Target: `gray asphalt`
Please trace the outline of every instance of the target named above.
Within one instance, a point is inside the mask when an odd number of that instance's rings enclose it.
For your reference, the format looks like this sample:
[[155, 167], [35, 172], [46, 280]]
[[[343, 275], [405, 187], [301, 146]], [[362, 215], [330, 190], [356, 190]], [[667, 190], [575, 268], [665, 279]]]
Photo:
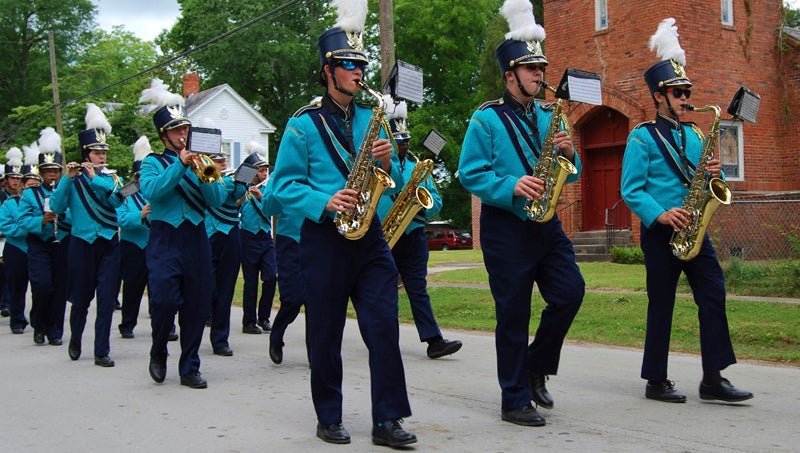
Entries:
[[[143, 309], [135, 340], [120, 339], [115, 331], [121, 313], [115, 312], [111, 356], [116, 362], [114, 369], [94, 366], [91, 351], [93, 332], [91, 319], [83, 340], [85, 356], [75, 363], [69, 360], [65, 346], [35, 346], [30, 328], [22, 335], [11, 335], [7, 318], [0, 319], [0, 378], [3, 387], [1, 451], [127, 452], [156, 451], [240, 452], [271, 451], [388, 451], [372, 444], [367, 355], [354, 320], [348, 320], [343, 348], [344, 370], [344, 423], [353, 438], [348, 446], [326, 444], [315, 437], [315, 417], [311, 401], [302, 316], [287, 331], [284, 364], [274, 365], [267, 356], [268, 335], [245, 335], [235, 328], [230, 339], [234, 357], [213, 356], [207, 337], [201, 349], [201, 371], [210, 384], [207, 390], [195, 390], [180, 386], [177, 371], [178, 345], [171, 342], [167, 381], [156, 385], [148, 376], [149, 322]], [[736, 385], [754, 392], [755, 398], [743, 404], [715, 404], [700, 401], [696, 392], [701, 373], [699, 356], [671, 354], [670, 377], [689, 398], [686, 404], [661, 403], [644, 399], [644, 383], [638, 376], [642, 351], [567, 342], [558, 376], [551, 377], [548, 386], [555, 399], [555, 409], [541, 411], [548, 421], [545, 427], [523, 427], [500, 421], [500, 393], [496, 378], [494, 341], [492, 334], [445, 330], [446, 338], [463, 340], [464, 348], [453, 356], [430, 361], [413, 325], [401, 325], [401, 345], [413, 414], [403, 425], [420, 439], [413, 449], [428, 452], [519, 452], [540, 449], [550, 451], [637, 452], [779, 452], [800, 451], [800, 391], [800, 368], [747, 362], [734, 365], [723, 373]], [[232, 326], [240, 326], [241, 309], [233, 307]]]

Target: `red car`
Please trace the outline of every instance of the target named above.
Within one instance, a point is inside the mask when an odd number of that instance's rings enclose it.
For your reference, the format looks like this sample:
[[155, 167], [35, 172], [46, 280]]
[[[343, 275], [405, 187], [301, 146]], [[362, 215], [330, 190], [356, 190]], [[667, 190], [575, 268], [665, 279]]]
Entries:
[[427, 242], [429, 250], [471, 249], [472, 249], [473, 243], [471, 236], [468, 232], [458, 231], [451, 229], [426, 230], [427, 238]]

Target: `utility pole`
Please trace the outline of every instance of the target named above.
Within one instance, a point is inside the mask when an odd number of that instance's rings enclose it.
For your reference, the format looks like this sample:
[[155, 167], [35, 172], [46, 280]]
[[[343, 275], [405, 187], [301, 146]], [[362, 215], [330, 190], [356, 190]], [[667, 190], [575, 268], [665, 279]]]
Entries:
[[393, 0], [379, 0], [379, 8], [381, 47], [381, 87], [385, 85], [389, 77], [391, 70], [394, 68], [396, 60], [394, 37], [393, 9]]
[[[56, 132], [63, 138], [61, 111], [58, 86], [57, 83], [57, 78], [54, 43], [54, 35], [52, 30], [48, 32], [49, 52], [50, 61], [51, 79], [53, 94], [53, 101], [55, 109]], [[62, 156], [64, 151], [63, 146], [63, 139], [62, 142]]]

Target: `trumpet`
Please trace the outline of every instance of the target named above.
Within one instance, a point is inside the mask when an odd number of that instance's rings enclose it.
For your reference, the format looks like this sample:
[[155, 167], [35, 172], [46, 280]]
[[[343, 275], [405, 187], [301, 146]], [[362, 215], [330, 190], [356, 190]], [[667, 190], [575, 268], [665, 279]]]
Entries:
[[[214, 162], [208, 155], [197, 153], [193, 153], [190, 164], [193, 171], [201, 183], [212, 183], [221, 181], [222, 177], [221, 173]], [[186, 140], [182, 137], [180, 140], [181, 144], [185, 144]]]

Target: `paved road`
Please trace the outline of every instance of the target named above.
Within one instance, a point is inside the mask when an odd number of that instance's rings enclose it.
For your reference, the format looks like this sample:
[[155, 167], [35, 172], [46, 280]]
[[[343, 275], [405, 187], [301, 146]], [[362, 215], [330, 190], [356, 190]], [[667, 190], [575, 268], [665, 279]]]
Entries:
[[[354, 319], [347, 322], [344, 346], [344, 423], [354, 440], [350, 446], [334, 446], [315, 439], [315, 416], [310, 398], [302, 316], [287, 332], [284, 364], [274, 366], [267, 357], [267, 335], [245, 335], [237, 330], [230, 336], [234, 357], [213, 357], [207, 338], [201, 350], [203, 376], [209, 380], [209, 389], [195, 390], [180, 386], [177, 374], [178, 345], [172, 343], [166, 383], [156, 384], [148, 377], [149, 323], [143, 312], [133, 341], [113, 336], [111, 355], [117, 367], [106, 369], [92, 365], [90, 345], [81, 361], [70, 362], [64, 346], [34, 346], [30, 329], [23, 335], [11, 335], [7, 318], [0, 319], [0, 380], [3, 390], [1, 451], [128, 452], [157, 451], [240, 452], [271, 451], [389, 451], [370, 443], [369, 377], [365, 350]], [[548, 451], [605, 452], [781, 452], [800, 451], [800, 391], [800, 368], [748, 363], [733, 365], [725, 374], [738, 386], [753, 391], [757, 397], [743, 405], [708, 404], [698, 400], [697, 387], [701, 372], [698, 356], [673, 354], [670, 364], [671, 377], [690, 399], [684, 405], [653, 402], [643, 398], [643, 381], [638, 378], [641, 351], [570, 343], [563, 349], [560, 373], [547, 384], [556, 401], [554, 410], [543, 410], [548, 425], [539, 428], [521, 427], [500, 421], [493, 335], [446, 330], [445, 337], [463, 340], [464, 347], [457, 355], [437, 360], [428, 359], [413, 326], [401, 325], [401, 343], [413, 414], [403, 425], [420, 438], [414, 450], [428, 452], [526, 452], [541, 449]], [[91, 320], [82, 344], [92, 345]], [[234, 308], [232, 318], [237, 326], [242, 310]]]

